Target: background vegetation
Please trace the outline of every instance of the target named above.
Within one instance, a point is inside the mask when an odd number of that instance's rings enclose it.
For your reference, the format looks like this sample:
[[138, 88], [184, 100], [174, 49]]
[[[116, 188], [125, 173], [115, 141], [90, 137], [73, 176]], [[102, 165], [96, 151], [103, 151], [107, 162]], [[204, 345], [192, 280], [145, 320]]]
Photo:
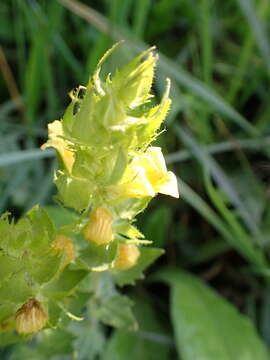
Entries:
[[[270, 345], [270, 293], [269, 280], [270, 210], [269, 204], [270, 110], [269, 94], [270, 54], [269, 29], [270, 5], [268, 0], [228, 0], [222, 3], [211, 0], [110, 0], [77, 2], [69, 0], [50, 1], [34, 0], [2, 0], [0, 4], [0, 68], [2, 75], [0, 79], [1, 104], [0, 109], [0, 212], [9, 211], [18, 217], [35, 204], [50, 205], [55, 189], [52, 181], [55, 164], [53, 151], [42, 152], [38, 149], [47, 137], [47, 122], [60, 118], [68, 101], [67, 93], [76, 85], [85, 83], [100, 57], [117, 39], [126, 39], [125, 45], [113, 55], [108, 65], [111, 70], [118, 67], [147, 46], [156, 45], [160, 57], [153, 90], [158, 96], [163, 92], [166, 76], [171, 78], [173, 104], [165, 125], [166, 130], [159, 140], [166, 149], [168, 167], [178, 175], [181, 197], [179, 201], [162, 196], [153, 200], [149, 209], [140, 216], [138, 226], [157, 247], [166, 247], [166, 253], [147, 273], [146, 279], [138, 282], [135, 288], [124, 288], [133, 297], [140, 328], [137, 333], [114, 330], [85, 322], [73, 326], [70, 337], [49, 338], [36, 348], [35, 341], [27, 345], [20, 344], [3, 348], [0, 357], [4, 359], [41, 359], [45, 358], [66, 359], [85, 359], [120, 360], [133, 359], [150, 360], [181, 359], [186, 360], [269, 359], [264, 345]], [[205, 281], [213, 288], [214, 293], [205, 286]]]

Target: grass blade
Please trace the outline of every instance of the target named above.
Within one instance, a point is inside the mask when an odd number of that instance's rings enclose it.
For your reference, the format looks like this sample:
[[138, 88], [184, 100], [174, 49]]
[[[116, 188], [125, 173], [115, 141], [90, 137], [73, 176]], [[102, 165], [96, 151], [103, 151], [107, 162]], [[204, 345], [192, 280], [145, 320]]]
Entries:
[[257, 17], [255, 8], [254, 8], [252, 0], [238, 0], [238, 3], [240, 7], [250, 26], [250, 28], [253, 32], [259, 49], [264, 60], [269, 74], [270, 74], [270, 47], [268, 39], [269, 38], [264, 27], [263, 23]]
[[255, 221], [246, 207], [243, 203], [237, 192], [231, 183], [231, 182], [225, 173], [222, 169], [211, 156], [205, 152], [202, 146], [189, 134], [178, 126], [175, 127], [176, 132], [180, 138], [185, 144], [204, 167], [209, 170], [213, 177], [228, 197], [233, 205], [237, 208], [243, 220], [247, 227], [255, 237], [258, 243], [262, 244], [262, 236]]
[[35, 160], [45, 158], [49, 158], [55, 156], [55, 154], [54, 150], [50, 149], [46, 150], [47, 151], [42, 151], [38, 149], [32, 149], [34, 150], [29, 150], [19, 151], [8, 154], [4, 154], [0, 156], [0, 167], [3, 167], [13, 165], [17, 163], [21, 163], [23, 161]]

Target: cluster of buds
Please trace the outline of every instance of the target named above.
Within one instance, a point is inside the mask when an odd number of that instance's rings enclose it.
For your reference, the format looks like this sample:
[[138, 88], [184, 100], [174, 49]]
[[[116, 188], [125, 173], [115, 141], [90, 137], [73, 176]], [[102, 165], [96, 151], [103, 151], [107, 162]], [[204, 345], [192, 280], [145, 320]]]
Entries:
[[138, 245], [139, 239], [134, 246], [134, 239], [123, 233], [127, 241], [119, 240], [119, 234], [115, 224], [121, 221], [126, 221], [129, 227], [136, 215], [144, 209], [152, 198], [158, 193], [179, 197], [176, 177], [173, 173], [167, 170], [161, 148], [150, 146], [157, 135], [170, 106], [169, 92], [170, 84], [169, 80], [163, 97], [160, 104], [151, 107], [151, 89], [157, 57], [152, 48], [148, 49], [112, 75], [110, 74], [103, 80], [100, 75], [102, 65], [117, 45], [108, 51], [98, 63], [96, 71], [90, 79], [86, 87], [80, 86], [70, 93], [71, 101], [61, 121], [56, 120], [49, 125], [49, 139], [41, 148], [54, 147], [58, 153], [59, 163], [59, 168], [55, 176], [55, 182], [58, 189], [58, 198], [66, 206], [85, 213], [88, 218], [83, 225], [83, 236], [88, 241], [104, 247], [114, 241], [119, 241], [118, 249], [116, 257], [112, 263], [111, 268], [121, 270], [128, 269], [136, 264], [140, 256]]

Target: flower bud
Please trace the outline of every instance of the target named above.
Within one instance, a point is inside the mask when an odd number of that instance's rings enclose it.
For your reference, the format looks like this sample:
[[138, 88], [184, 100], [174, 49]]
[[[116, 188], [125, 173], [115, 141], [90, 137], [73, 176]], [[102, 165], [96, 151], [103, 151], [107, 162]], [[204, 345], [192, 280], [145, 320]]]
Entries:
[[48, 320], [48, 316], [47, 314], [38, 301], [34, 299], [31, 299], [23, 305], [16, 313], [16, 329], [19, 334], [29, 334], [37, 332], [41, 330], [46, 324]]
[[64, 262], [63, 267], [69, 264], [75, 257], [74, 248], [74, 244], [72, 240], [72, 239], [62, 235], [58, 235], [52, 245], [52, 249], [57, 252], [61, 252], [64, 251], [65, 253], [65, 258]]
[[133, 244], [120, 244], [118, 248], [118, 253], [115, 261], [113, 267], [116, 270], [126, 270], [132, 268], [137, 262], [140, 255], [140, 252], [137, 246]]
[[84, 235], [85, 239], [98, 245], [102, 245], [110, 243], [113, 239], [113, 232], [112, 227], [113, 217], [109, 209], [101, 207], [98, 207], [91, 212], [89, 220], [84, 229]]

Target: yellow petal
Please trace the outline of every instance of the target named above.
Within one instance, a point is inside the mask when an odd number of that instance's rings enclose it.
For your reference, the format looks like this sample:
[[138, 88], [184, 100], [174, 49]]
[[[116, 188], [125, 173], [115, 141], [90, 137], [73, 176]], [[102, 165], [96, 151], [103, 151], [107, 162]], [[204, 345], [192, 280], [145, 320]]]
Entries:
[[107, 189], [108, 196], [113, 199], [123, 199], [132, 197], [134, 198], [153, 197], [155, 196], [155, 192], [152, 186], [148, 180], [145, 173], [145, 169], [141, 167], [135, 166], [130, 164], [125, 175], [124, 179], [122, 184], [110, 186]]
[[48, 141], [41, 146], [42, 151], [43, 150], [49, 147], [54, 147], [60, 155], [67, 170], [68, 170], [70, 174], [74, 163], [74, 156], [73, 152], [69, 149], [67, 144], [66, 141], [60, 136], [63, 136], [63, 132], [62, 125], [60, 121], [56, 120], [48, 125], [48, 131], [49, 137]]
[[167, 170], [165, 160], [160, 147], [149, 147], [146, 151], [142, 158], [145, 162], [146, 168], [146, 173], [148, 178], [151, 183], [154, 183], [159, 180], [162, 176], [166, 174]]
[[168, 172], [166, 166], [165, 160], [160, 147], [149, 147], [146, 152], [141, 155], [137, 156], [134, 162], [139, 166], [143, 167], [148, 181], [151, 185], [155, 193], [160, 193], [172, 196], [177, 198], [179, 197], [177, 180], [175, 176], [172, 172]]
[[155, 191], [162, 194], [169, 195], [176, 198], [179, 198], [178, 186], [177, 179], [174, 173], [170, 171], [166, 173], [154, 187]]

